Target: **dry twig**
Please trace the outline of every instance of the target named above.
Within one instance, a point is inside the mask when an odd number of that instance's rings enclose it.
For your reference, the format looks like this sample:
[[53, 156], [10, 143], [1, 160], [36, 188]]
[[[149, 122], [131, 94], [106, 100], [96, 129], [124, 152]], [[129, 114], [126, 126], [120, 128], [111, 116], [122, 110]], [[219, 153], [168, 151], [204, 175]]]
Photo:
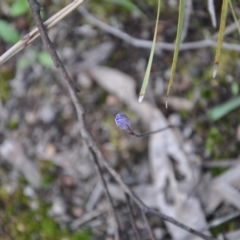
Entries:
[[239, 165], [240, 163], [240, 159], [224, 159], [226, 160], [221, 160], [217, 161], [213, 160], [209, 161], [204, 161], [201, 163], [203, 167], [208, 168], [224, 168], [231, 167], [235, 165]]
[[[100, 179], [106, 196], [109, 203], [111, 209], [111, 213], [114, 217], [115, 221], [115, 224], [117, 224], [117, 228], [118, 228], [116, 233], [118, 237], [117, 239], [121, 239], [119, 238], [120, 230], [120, 223], [119, 223], [116, 211], [115, 212], [113, 201], [111, 197], [108, 189], [107, 186], [105, 179], [104, 179], [102, 171], [98, 160], [95, 152], [90, 146], [89, 149], [90, 154], [93, 159], [95, 167]], [[116, 226], [115, 227], [116, 229]]]
[[147, 225], [147, 230], [151, 239], [152, 240], [156, 240], [156, 239], [153, 233], [148, 220], [146, 216], [146, 213], [141, 209], [142, 216], [144, 220], [146, 227]]
[[91, 211], [87, 213], [80, 218], [73, 221], [70, 226], [71, 229], [74, 230], [78, 229], [79, 227], [89, 221], [90, 221], [95, 218], [99, 216], [104, 213], [104, 212], [108, 210], [108, 209], [103, 208], [105, 209], [95, 210]]
[[129, 194], [125, 194], [127, 204], [130, 215], [131, 223], [133, 227], [134, 233], [136, 237], [137, 240], [140, 240], [141, 239], [138, 231], [136, 225], [134, 217], [133, 208], [132, 210], [131, 200], [128, 195]]
[[[150, 49], [152, 45], [152, 41], [144, 40], [133, 37], [130, 35], [118, 29], [103, 22], [96, 18], [92, 15], [85, 9], [81, 7], [77, 8], [83, 16], [84, 16], [87, 21], [103, 30], [104, 31], [115, 36], [132, 45], [135, 47], [138, 47]], [[210, 47], [214, 47], [217, 45], [216, 41], [215, 41], [211, 39], [206, 39], [206, 40], [191, 42], [186, 43], [182, 43], [180, 46], [180, 50], [189, 50], [200, 49]], [[170, 51], [174, 51], [175, 49], [175, 44], [171, 43], [157, 42], [156, 45], [156, 51], [163, 50]], [[238, 44], [233, 44], [224, 42], [222, 46], [223, 49], [231, 50], [235, 51], [240, 52], [240, 45]]]

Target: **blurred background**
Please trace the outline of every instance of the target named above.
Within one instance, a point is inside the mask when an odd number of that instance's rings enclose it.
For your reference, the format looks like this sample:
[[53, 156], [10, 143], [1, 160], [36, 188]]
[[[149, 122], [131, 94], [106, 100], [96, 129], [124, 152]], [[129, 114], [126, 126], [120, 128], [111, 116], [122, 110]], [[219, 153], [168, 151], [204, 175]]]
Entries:
[[[223, 46], [217, 77], [212, 79], [215, 49], [210, 45], [216, 41], [220, 22], [222, 1], [205, 1], [187, 0], [183, 36], [183, 48], [180, 52], [173, 86], [168, 99], [168, 109], [165, 108], [166, 94], [173, 56], [178, 20], [178, 0], [162, 1], [157, 38], [157, 42], [170, 44], [157, 46], [151, 70], [150, 82], [143, 103], [138, 105], [138, 97], [148, 61], [156, 21], [157, 1], [149, 0], [143, 1], [94, 0], [86, 2], [49, 30], [49, 35], [68, 72], [80, 90], [79, 97], [86, 111], [86, 119], [92, 134], [111, 165], [146, 204], [196, 229], [219, 238], [226, 234], [227, 239], [240, 239], [239, 220], [240, 158], [240, 85], [239, 30], [229, 8], [224, 42], [229, 43]], [[75, 110], [59, 75], [40, 38], [0, 66], [0, 239], [114, 239], [114, 228], [105, 196], [94, 167], [89, 158], [88, 151], [79, 134]], [[35, 26], [27, 0], [0, 1], [0, 56]], [[135, 238], [123, 192], [111, 176], [104, 172], [116, 210], [127, 239]], [[139, 133], [173, 124], [181, 124], [179, 128], [146, 138], [134, 138], [116, 128], [114, 121], [115, 115], [122, 111], [131, 119], [134, 130]], [[157, 239], [198, 239], [184, 231], [180, 233], [157, 217], [149, 216], [150, 225]], [[45, 21], [72, 1], [53, 0], [42, 2], [42, 16]], [[144, 221], [138, 208], [133, 205], [136, 224], [142, 239], [149, 239]], [[208, 8], [209, 2], [213, 2], [216, 15], [216, 29], [213, 25]], [[240, 17], [240, 5], [238, 1], [232, 1], [236, 17]], [[202, 41], [193, 46], [195, 41]]]

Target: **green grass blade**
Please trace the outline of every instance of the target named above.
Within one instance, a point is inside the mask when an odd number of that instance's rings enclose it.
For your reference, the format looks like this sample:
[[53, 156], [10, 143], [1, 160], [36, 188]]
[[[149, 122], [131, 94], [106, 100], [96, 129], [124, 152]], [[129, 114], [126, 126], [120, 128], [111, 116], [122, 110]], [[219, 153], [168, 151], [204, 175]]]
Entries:
[[216, 77], [219, 63], [221, 51], [224, 35], [225, 26], [226, 24], [226, 20], [228, 8], [228, 0], [223, 0], [222, 3], [221, 18], [220, 22], [220, 26], [218, 35], [218, 39], [216, 51], [215, 57], [214, 64], [213, 78], [215, 78]]
[[117, 4], [123, 7], [128, 10], [133, 11], [137, 14], [138, 14], [139, 17], [144, 17], [145, 19], [146, 15], [140, 10], [142, 9], [139, 9], [134, 3], [133, 4], [131, 0], [106, 0], [104, 1], [112, 4], [114, 4], [112, 3]]
[[158, 5], [157, 16], [155, 29], [154, 34], [153, 42], [151, 50], [147, 67], [144, 78], [143, 82], [139, 96], [138, 102], [142, 102], [143, 99], [145, 94], [149, 79], [150, 75], [151, 68], [153, 59], [154, 53], [156, 42], [157, 32], [159, 19], [160, 11], [161, 0], [158, 0]]
[[222, 104], [218, 106], [213, 108], [213, 109], [209, 111], [208, 116], [209, 119], [213, 121], [216, 121], [223, 117], [235, 109], [240, 107], [240, 97], [239, 97], [232, 99], [227, 102]]
[[235, 13], [232, 3], [232, 2], [233, 1], [229, 0], [229, 3], [232, 14], [235, 22], [236, 23], [239, 34], [240, 36], [240, 25]]
[[[182, 31], [183, 27], [184, 17], [185, 8], [186, 0], [180, 0], [179, 9], [178, 25], [176, 41], [176, 47], [174, 52], [173, 61], [171, 69], [170, 78], [167, 91], [167, 95], [169, 95], [170, 90], [172, 86], [175, 74], [177, 61], [178, 59], [178, 55], [181, 42]], [[167, 108], [167, 103], [166, 106]]]

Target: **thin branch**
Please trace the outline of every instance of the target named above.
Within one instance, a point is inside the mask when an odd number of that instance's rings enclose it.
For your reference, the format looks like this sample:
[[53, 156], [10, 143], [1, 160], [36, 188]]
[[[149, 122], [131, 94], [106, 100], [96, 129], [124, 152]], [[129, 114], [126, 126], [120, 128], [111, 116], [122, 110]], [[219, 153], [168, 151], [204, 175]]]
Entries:
[[[216, 219], [212, 220], [209, 224], [202, 228], [201, 231], [205, 231], [212, 228], [219, 226], [224, 223], [240, 216], [240, 211], [239, 211], [232, 213], [226, 216]], [[188, 237], [188, 238], [184, 240], [189, 240], [192, 238]]]
[[103, 209], [99, 209], [91, 211], [85, 214], [80, 218], [73, 221], [70, 226], [71, 229], [74, 230], [78, 229], [79, 227], [87, 222], [88, 222], [104, 213], [109, 209], [103, 208]]
[[[111, 209], [111, 213], [114, 217], [115, 221], [115, 226], [116, 224], [118, 229], [117, 231], [118, 239], [121, 239], [119, 238], [120, 228], [120, 223], [119, 223], [116, 211], [115, 211], [113, 202], [108, 189], [107, 186], [105, 179], [104, 179], [102, 171], [98, 160], [96, 154], [92, 148], [90, 147], [89, 146], [89, 151], [93, 160], [95, 164], [94, 165], [96, 166], [96, 170], [98, 174], [100, 179], [106, 196], [109, 203]], [[116, 229], [116, 226], [115, 227]]]
[[216, 227], [224, 223], [240, 216], [240, 211], [239, 211], [232, 213], [226, 216], [216, 219], [211, 221], [205, 229], [204, 227], [204, 230]]
[[240, 159], [227, 159], [223, 160], [219, 160], [217, 161], [215, 160], [208, 161], [204, 161], [200, 164], [204, 167], [207, 168], [223, 168], [232, 167], [232, 166], [240, 164]]
[[[225, 27], [224, 32], [224, 36], [230, 35], [231, 34], [238, 29], [238, 24], [239, 22], [240, 24], [240, 19], [238, 19], [238, 23], [235, 22], [232, 23]], [[213, 40], [217, 40], [218, 38], [219, 32], [216, 33], [211, 36], [212, 41]]]
[[97, 182], [88, 200], [88, 202], [87, 202], [85, 207], [88, 212], [93, 210], [94, 208], [94, 207], [99, 200], [102, 195], [103, 190], [102, 187], [101, 183], [99, 182]]
[[162, 213], [152, 209], [146, 206], [131, 190], [124, 182], [121, 177], [109, 164], [106, 158], [102, 155], [98, 149], [96, 149], [97, 153], [102, 164], [106, 167], [109, 172], [119, 184], [123, 189], [126, 193], [130, 194], [129, 195], [133, 200], [139, 207], [142, 210], [147, 213], [157, 216], [161, 219], [165, 221], [169, 222], [189, 232], [206, 240], [214, 240], [215, 238], [206, 235], [183, 224], [179, 222], [173, 218]]
[[[103, 30], [104, 31], [114, 36], [119, 38], [135, 47], [138, 47], [150, 49], [152, 45], [152, 41], [144, 40], [133, 37], [130, 35], [118, 29], [103, 22], [96, 18], [92, 15], [85, 9], [79, 6], [78, 10], [85, 18], [87, 21]], [[210, 47], [214, 47], [217, 45], [216, 41], [215, 41], [211, 39], [206, 39], [208, 40], [197, 41], [193, 42], [183, 43], [180, 45], [180, 50], [192, 50], [205, 48]], [[174, 51], [175, 49], [175, 44], [171, 43], [157, 42], [156, 45], [156, 51], [163, 50], [170, 51]], [[240, 44], [223, 43], [222, 48], [225, 49], [240, 52]]]
[[134, 214], [132, 208], [131, 201], [128, 194], [125, 194], [127, 204], [130, 215], [131, 223], [133, 227], [134, 233], [136, 237], [137, 240], [140, 240], [141, 239], [138, 231], [136, 225], [134, 217]]
[[83, 107], [78, 96], [75, 88], [73, 82], [69, 76], [63, 64], [59, 58], [53, 45], [49, 38], [45, 27], [42, 21], [39, 13], [40, 9], [34, 7], [35, 0], [28, 0], [32, 10], [33, 16], [40, 33], [43, 42], [45, 46], [50, 54], [55, 65], [61, 74], [63, 82], [69, 92], [69, 94], [76, 109], [78, 119], [79, 129], [81, 135], [87, 146], [92, 149], [93, 152], [95, 152], [97, 159], [101, 162], [120, 185], [123, 189], [141, 209], [147, 213], [150, 213], [159, 217], [164, 220], [169, 222], [189, 232], [206, 240], [214, 240], [214, 238], [201, 233], [185, 225], [166, 215], [156, 211], [146, 206], [130, 189], [124, 182], [119, 174], [112, 168], [107, 160], [101, 152], [98, 147], [89, 130], [85, 120], [84, 108]]
[[[53, 59], [55, 66], [58, 68], [62, 75], [64, 80], [66, 80], [65, 83], [73, 98], [72, 100], [74, 101], [77, 107], [79, 116], [80, 114], [82, 115], [84, 111], [79, 102], [75, 88], [73, 82], [69, 76], [63, 64], [57, 54], [55, 50], [53, 45], [48, 36], [45, 28], [40, 16], [40, 10], [42, 10], [38, 2], [34, 0], [29, 0], [29, 2], [33, 15], [33, 16], [38, 28], [44, 44], [47, 48], [50, 54]], [[91, 146], [87, 146], [89, 147], [89, 151], [94, 162], [96, 166], [96, 169], [102, 182], [105, 192], [111, 208], [112, 213], [115, 219], [117, 225], [119, 226], [119, 224], [116, 213], [115, 213], [113, 204], [109, 193], [99, 165], [96, 155]]]
[[144, 220], [146, 227], [147, 225], [147, 230], [151, 239], [152, 240], [156, 240], [156, 239], [149, 224], [149, 222], [146, 216], [146, 213], [141, 209], [142, 216]]

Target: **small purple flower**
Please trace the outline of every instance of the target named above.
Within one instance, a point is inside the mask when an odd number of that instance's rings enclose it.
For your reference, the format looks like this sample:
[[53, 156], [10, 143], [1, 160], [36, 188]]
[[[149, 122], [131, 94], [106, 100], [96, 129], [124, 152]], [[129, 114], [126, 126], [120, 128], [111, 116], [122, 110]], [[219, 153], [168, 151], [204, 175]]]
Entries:
[[131, 127], [131, 123], [129, 118], [123, 113], [118, 113], [115, 118], [115, 122], [117, 127], [128, 132], [129, 134], [134, 136], [137, 137], [145, 137], [151, 135], [149, 134], [154, 134], [165, 130], [171, 128], [176, 127], [180, 127], [178, 126], [170, 125], [163, 128], [148, 132], [142, 133], [139, 134], [134, 132]]
[[128, 131], [129, 133], [132, 132], [130, 119], [123, 113], [118, 113], [115, 118], [115, 122], [117, 127], [124, 130]]

